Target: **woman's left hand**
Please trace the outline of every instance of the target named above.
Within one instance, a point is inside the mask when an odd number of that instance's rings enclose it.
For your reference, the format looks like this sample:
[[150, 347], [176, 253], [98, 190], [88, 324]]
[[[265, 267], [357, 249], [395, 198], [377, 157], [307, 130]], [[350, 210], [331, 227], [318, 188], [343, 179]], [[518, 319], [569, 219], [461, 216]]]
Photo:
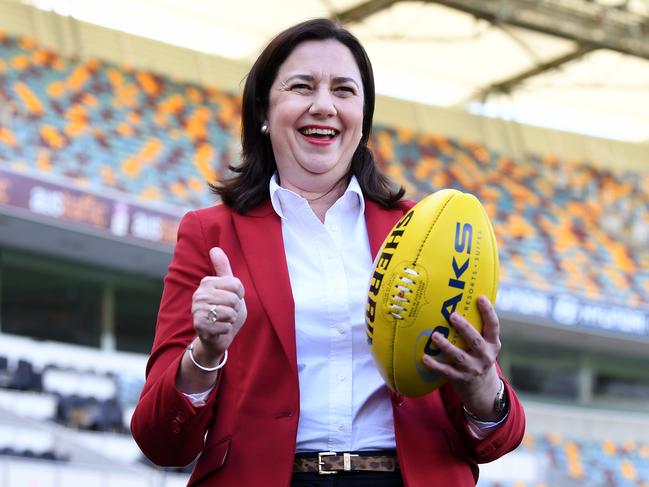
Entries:
[[452, 326], [458, 331], [467, 345], [467, 349], [463, 350], [453, 345], [441, 333], [433, 333], [432, 340], [446, 358], [446, 362], [438, 361], [427, 355], [423, 356], [423, 361], [429, 369], [446, 377], [457, 393], [466, 409], [481, 420], [492, 421], [501, 419], [494, 409], [494, 400], [500, 388], [500, 382], [495, 363], [501, 347], [499, 336], [499, 321], [494, 308], [485, 296], [481, 296], [478, 300], [478, 305], [483, 321], [483, 332], [482, 336], [461, 314], [454, 312], [451, 316]]

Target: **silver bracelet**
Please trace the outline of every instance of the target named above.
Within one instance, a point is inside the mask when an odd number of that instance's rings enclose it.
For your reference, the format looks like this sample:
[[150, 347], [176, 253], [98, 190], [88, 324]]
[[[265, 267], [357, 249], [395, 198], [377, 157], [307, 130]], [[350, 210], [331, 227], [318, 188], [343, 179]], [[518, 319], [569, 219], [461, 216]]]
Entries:
[[[505, 386], [503, 380], [499, 378], [500, 382], [500, 386], [498, 391], [494, 400], [494, 406], [493, 410], [502, 417], [506, 416], [502, 413], [505, 413], [508, 406], [505, 391]], [[482, 420], [466, 408], [466, 406], [462, 405], [463, 410], [465, 414], [466, 414], [474, 420], [480, 422], [491, 422]], [[494, 422], [501, 421], [499, 420]]]
[[213, 372], [218, 370], [222, 368], [226, 363], [228, 359], [228, 350], [226, 349], [224, 353], [223, 359], [221, 361], [217, 366], [213, 367], [206, 367], [199, 364], [195, 359], [193, 355], [193, 341], [187, 348], [189, 357], [195, 366], [201, 370], [207, 372]]

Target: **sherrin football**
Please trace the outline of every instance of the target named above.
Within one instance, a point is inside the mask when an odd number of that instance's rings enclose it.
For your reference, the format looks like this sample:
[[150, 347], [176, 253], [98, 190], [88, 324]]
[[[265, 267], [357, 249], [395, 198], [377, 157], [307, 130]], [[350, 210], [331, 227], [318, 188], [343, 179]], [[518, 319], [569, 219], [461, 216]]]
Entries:
[[456, 310], [482, 333], [482, 321], [476, 299], [483, 294], [495, 303], [498, 284], [498, 252], [494, 233], [486, 211], [475, 196], [452, 189], [445, 189], [432, 194], [418, 203], [397, 222], [385, 240], [374, 261], [374, 270], [369, 287], [365, 321], [368, 339], [374, 359], [387, 385], [396, 392], [406, 396], [422, 396], [443, 385], [446, 379], [427, 368], [421, 359], [425, 353], [438, 360], [444, 360], [443, 355], [431, 339], [431, 334], [436, 331], [447, 337], [450, 342], [466, 350], [465, 342], [450, 324], [450, 315]]

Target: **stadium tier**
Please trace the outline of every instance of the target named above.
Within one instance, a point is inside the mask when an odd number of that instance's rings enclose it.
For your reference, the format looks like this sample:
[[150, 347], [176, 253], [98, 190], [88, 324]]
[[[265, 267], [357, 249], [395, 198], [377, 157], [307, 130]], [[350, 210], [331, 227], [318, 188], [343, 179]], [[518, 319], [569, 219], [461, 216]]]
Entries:
[[[92, 348], [37, 341], [22, 337], [3, 335], [0, 345], [0, 407], [13, 411], [16, 416], [0, 421], [0, 455], [23, 458], [45, 460], [68, 464], [79, 456], [78, 443], [96, 451], [104, 457], [125, 466], [149, 465], [126, 432], [141, 383], [140, 374], [146, 356], [119, 352], [99, 354]], [[478, 487], [548, 487], [559, 485], [594, 487], [635, 487], [649, 485], [649, 443], [645, 441], [592, 440], [554, 432], [543, 434], [528, 433], [514, 455], [503, 468], [509, 469], [508, 480], [493, 480], [494, 475], [487, 465]], [[187, 474], [188, 469], [179, 468], [166, 471]], [[539, 480], [525, 481], [534, 474]], [[24, 382], [24, 375], [32, 378]]]
[[[406, 187], [410, 196], [417, 200], [439, 188], [450, 187], [473, 193], [481, 199], [490, 216], [497, 235], [501, 260], [501, 281], [530, 285], [538, 289], [574, 293], [593, 300], [610, 301], [636, 306], [649, 302], [649, 234], [649, 175], [632, 173], [615, 174], [581, 162], [566, 162], [550, 156], [530, 155], [526, 160], [513, 160], [479, 145], [434, 135], [417, 134], [411, 131], [381, 128], [375, 134], [376, 153], [391, 176]], [[611, 228], [609, 221], [619, 222], [616, 228]]]
[[587, 441], [577, 438], [566, 438], [556, 433], [537, 437], [529, 435], [524, 440], [522, 451], [535, 452], [545, 456], [552, 468], [578, 484], [593, 486], [609, 486], [626, 487], [647, 485], [649, 481], [649, 444], [632, 442], [618, 443], [611, 441]]
[[[95, 60], [82, 62], [42, 49], [33, 40], [0, 35], [0, 101], [4, 107], [0, 121], [0, 161], [15, 168], [24, 166], [98, 189], [113, 188], [148, 201], [162, 201], [187, 209], [215, 204], [206, 183], [218, 180], [236, 156], [240, 103], [237, 97], [219, 91], [172, 80], [156, 74], [124, 68]], [[541, 290], [566, 291], [593, 300], [636, 307], [649, 301], [649, 174], [619, 174], [597, 168], [582, 161], [562, 161], [552, 156], [530, 155], [524, 160], [513, 160], [477, 144], [432, 134], [418, 134], [410, 130], [376, 127], [372, 141], [381, 166], [397, 181], [406, 187], [410, 198], [418, 199], [438, 189], [451, 187], [476, 194], [487, 208], [497, 234], [501, 257], [501, 281], [515, 284], [521, 282]]]
[[214, 181], [219, 175], [219, 165], [227, 166], [232, 141], [237, 139], [239, 101], [218, 91], [180, 83], [149, 73], [109, 65], [96, 60], [84, 62], [64, 58], [38, 47], [32, 40], [11, 38], [0, 34], [0, 101], [4, 117], [0, 127], [0, 156], [4, 161], [24, 163], [41, 171], [71, 179], [85, 185], [115, 188], [146, 200], [165, 201], [185, 208], [208, 205], [213, 202], [207, 190], [206, 181]]

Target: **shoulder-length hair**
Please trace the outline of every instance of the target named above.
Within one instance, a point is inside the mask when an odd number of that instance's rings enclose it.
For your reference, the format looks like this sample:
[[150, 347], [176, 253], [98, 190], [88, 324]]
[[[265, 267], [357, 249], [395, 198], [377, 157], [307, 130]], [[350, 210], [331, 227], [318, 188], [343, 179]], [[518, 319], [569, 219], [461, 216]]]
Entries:
[[364, 94], [364, 109], [361, 141], [353, 155], [347, 179], [355, 175], [365, 196], [387, 208], [395, 207], [406, 191], [402, 187], [396, 189], [393, 184], [377, 167], [372, 153], [367, 144], [371, 134], [375, 99], [375, 90], [373, 72], [369, 57], [357, 38], [347, 30], [328, 19], [314, 19], [290, 27], [275, 37], [262, 52], [247, 75], [243, 93], [241, 142], [242, 146], [242, 162], [238, 165], [230, 165], [229, 169], [234, 173], [232, 177], [210, 186], [213, 192], [220, 196], [223, 203], [240, 213], [245, 213], [262, 203], [269, 195], [269, 182], [277, 167], [269, 137], [260, 132], [268, 111], [270, 89], [281, 66], [298, 44], [306, 41], [334, 39], [346, 46], [351, 52], [358, 66], [362, 79]]

